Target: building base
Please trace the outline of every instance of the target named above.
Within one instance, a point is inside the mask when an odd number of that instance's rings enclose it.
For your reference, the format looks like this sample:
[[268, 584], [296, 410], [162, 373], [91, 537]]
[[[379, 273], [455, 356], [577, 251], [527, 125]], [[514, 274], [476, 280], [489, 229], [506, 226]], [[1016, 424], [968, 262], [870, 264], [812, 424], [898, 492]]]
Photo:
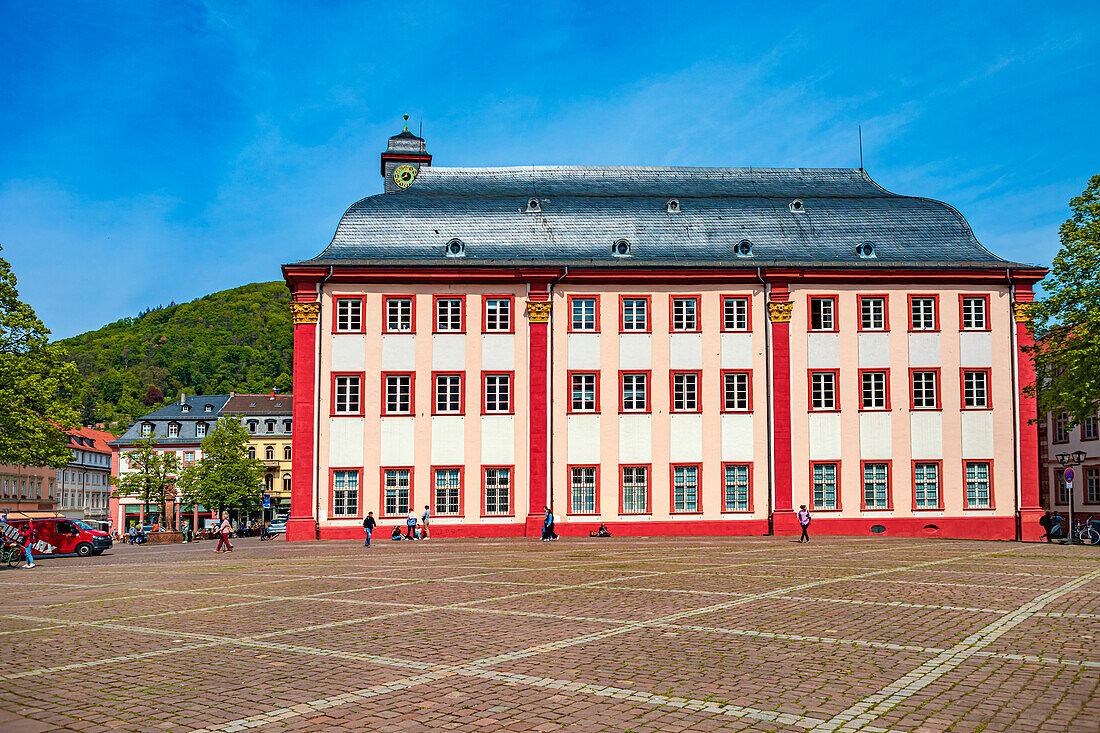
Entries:
[[286, 541], [293, 541], [314, 540], [318, 539], [317, 523], [312, 517], [292, 518], [287, 521], [286, 526], [285, 537]]
[[[810, 536], [856, 536], [940, 538], [990, 540], [1016, 540], [1016, 517], [963, 517], [835, 518], [824, 517], [814, 514], [809, 530]], [[776, 515], [776, 534], [800, 535], [801, 529], [795, 517], [793, 530], [780, 532], [779, 527], [781, 520], [785, 526], [787, 522]]]
[[1045, 541], [1043, 538], [1046, 531], [1040, 526], [1039, 521], [1045, 514], [1045, 510], [1039, 508], [1035, 509], [1022, 509], [1018, 512], [1019, 528], [1019, 540], [1027, 542], [1036, 542]]

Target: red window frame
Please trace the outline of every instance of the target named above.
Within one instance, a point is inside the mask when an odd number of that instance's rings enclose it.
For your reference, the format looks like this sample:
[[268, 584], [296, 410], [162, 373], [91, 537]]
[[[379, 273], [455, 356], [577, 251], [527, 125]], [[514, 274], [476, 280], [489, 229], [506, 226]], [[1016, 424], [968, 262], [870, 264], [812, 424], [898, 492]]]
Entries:
[[[567, 509], [566, 514], [573, 516], [598, 516], [601, 512], [601, 473], [599, 464], [567, 464], [566, 468], [567, 484]], [[574, 512], [572, 499], [573, 491], [572, 473], [573, 469], [590, 469], [594, 469], [594, 503], [595, 509], [591, 512]]]
[[[978, 293], [961, 293], [959, 296], [959, 301], [958, 324], [960, 332], [987, 332], [991, 330], [990, 295]], [[984, 328], [965, 328], [963, 324], [963, 303], [964, 299], [977, 299], [984, 300], [985, 304], [985, 323]]]
[[1100, 505], [1100, 501], [1089, 501], [1088, 484], [1088, 471], [1094, 471], [1098, 473], [1098, 480], [1100, 480], [1100, 466], [1092, 465], [1081, 465], [1083, 504], [1093, 506]]
[[[841, 408], [840, 389], [840, 382], [839, 369], [809, 369], [807, 376], [807, 412], [818, 413], [840, 412]], [[813, 405], [813, 376], [816, 374], [824, 374], [829, 373], [833, 375], [834, 393], [834, 406], [831, 408], [815, 408]]]
[[1085, 442], [1090, 442], [1100, 440], [1100, 418], [1094, 415], [1092, 420], [1097, 421], [1096, 431], [1092, 437], [1086, 436], [1084, 421], [1080, 426], [1080, 441]]
[[410, 465], [400, 465], [396, 466], [388, 465], [379, 467], [379, 517], [394, 518], [403, 518], [407, 517], [408, 512], [404, 512], [399, 514], [387, 514], [385, 507], [385, 471], [390, 470], [398, 471], [405, 470], [409, 471], [409, 511], [415, 510], [416, 504], [414, 493], [414, 485], [415, 473], [414, 466]]
[[[727, 294], [722, 294], [719, 301], [720, 305], [720, 331], [730, 333], [751, 333], [753, 329], [752, 308], [753, 298], [749, 295]], [[738, 299], [746, 301], [746, 329], [730, 329], [726, 328], [725, 313], [725, 304], [727, 299]]]
[[[703, 514], [703, 504], [704, 492], [702, 470], [703, 466], [701, 462], [670, 462], [669, 467], [669, 511], [670, 515], [690, 516]], [[675, 506], [675, 468], [696, 467], [696, 509], [692, 511], [676, 511]]]
[[[361, 334], [365, 333], [366, 309], [366, 299], [364, 295], [351, 293], [332, 293], [331, 298], [332, 313], [331, 320], [331, 332], [334, 334]], [[337, 326], [338, 322], [339, 300], [344, 300], [359, 301], [360, 309], [360, 320], [359, 329], [339, 330]]]
[[[939, 333], [941, 330], [941, 319], [940, 296], [937, 294], [930, 294], [915, 293], [907, 295], [907, 313], [908, 331], [911, 333]], [[934, 301], [933, 308], [934, 324], [934, 328], [930, 329], [918, 329], [914, 328], [912, 308], [912, 303], [914, 299], [930, 299]]]
[[[652, 413], [652, 370], [626, 369], [618, 371], [618, 382], [619, 414], [648, 414]], [[625, 400], [624, 377], [627, 375], [644, 375], [646, 379], [645, 382], [645, 390], [646, 408], [643, 410], [625, 410], [624, 405]], [[572, 391], [570, 382], [570, 406], [572, 402], [571, 395]]]
[[[328, 505], [330, 519], [361, 519], [363, 516], [363, 493], [364, 489], [363, 478], [364, 471], [362, 467], [329, 467], [329, 501]], [[356, 510], [354, 514], [348, 515], [336, 515], [334, 502], [335, 498], [334, 476], [337, 471], [346, 472], [355, 472], [357, 475], [358, 485]]]
[[[843, 510], [842, 496], [842, 462], [839, 458], [835, 460], [812, 460], [809, 462], [808, 483], [808, 493], [807, 504], [811, 511], [840, 512]], [[819, 507], [814, 504], [814, 491], [813, 487], [814, 469], [818, 465], [836, 465], [836, 506], [832, 508]], [[860, 487], [862, 495], [862, 470]]]
[[[598, 334], [601, 330], [600, 307], [600, 296], [595, 294], [585, 294], [580, 293], [567, 295], [568, 312], [567, 333]], [[573, 304], [574, 300], [594, 300], [594, 330], [573, 329]]]
[[[864, 412], [889, 412], [891, 409], [891, 385], [890, 368], [869, 368], [865, 369], [858, 369], [859, 411]], [[880, 408], [878, 407], [865, 407], [863, 400], [863, 375], [866, 373], [883, 373], [885, 376], [885, 406]]]
[[[697, 414], [702, 412], [703, 404], [703, 383], [701, 370], [670, 370], [669, 375], [669, 414]], [[675, 377], [681, 375], [690, 375], [695, 375], [696, 389], [696, 404], [695, 409], [677, 409], [675, 406]]]
[[[996, 509], [995, 492], [995, 484], [994, 461], [991, 457], [990, 459], [962, 459], [962, 487], [963, 509], [979, 511]], [[986, 463], [989, 467], [989, 505], [986, 507], [973, 507], [969, 506], [966, 483], [966, 467], [968, 463]]]
[[[980, 368], [964, 367], [960, 369], [959, 395], [960, 403], [960, 409], [964, 411], [984, 411], [993, 409], [992, 390], [992, 372], [991, 368]], [[965, 375], [969, 372], [980, 372], [985, 373], [986, 403], [985, 407], [968, 407], [965, 403]]]
[[[1069, 443], [1072, 437], [1072, 428], [1068, 427], [1069, 422], [1068, 415], [1063, 412], [1059, 413], [1052, 413], [1050, 418], [1051, 422], [1050, 439], [1050, 444], [1064, 444]], [[1058, 423], [1064, 417], [1064, 421], [1067, 426], [1065, 430], [1066, 436], [1064, 440], [1058, 440]]]
[[[381, 416], [410, 416], [415, 415], [415, 381], [416, 373], [413, 371], [385, 371], [381, 373]], [[410, 379], [410, 389], [409, 412], [391, 412], [388, 410], [387, 389], [387, 377], [395, 377], [408, 376]]]
[[[482, 465], [480, 473], [481, 479], [481, 483], [479, 487], [481, 506], [481, 516], [484, 518], [501, 517], [503, 518], [515, 516], [516, 497], [516, 472], [514, 464], [502, 464], [500, 465]], [[505, 513], [488, 513], [485, 490], [486, 470], [502, 470], [506, 468], [509, 472], [509, 511]]]
[[[893, 500], [894, 489], [893, 476], [893, 459], [868, 459], [860, 461], [860, 505], [861, 511], [871, 512], [886, 511], [893, 511], [894, 507]], [[865, 480], [865, 467], [869, 464], [886, 464], [887, 497], [886, 497], [887, 507], [869, 507], [866, 505]]]
[[[861, 332], [878, 333], [889, 332], [890, 328], [889, 307], [889, 294], [883, 293], [869, 293], [857, 295], [857, 331]], [[879, 329], [863, 327], [862, 314], [863, 300], [878, 299], [883, 300], [883, 327]]]
[[[806, 296], [807, 309], [806, 312], [806, 329], [808, 333], [835, 333], [839, 332], [839, 296], [827, 294], [810, 294]], [[813, 307], [813, 300], [831, 300], [833, 307], [833, 327], [830, 329], [816, 329], [812, 328]]]
[[[639, 295], [619, 294], [619, 330], [620, 334], [652, 334], [653, 320], [652, 295]], [[625, 320], [624, 300], [642, 300], [646, 301], [646, 328], [643, 330], [624, 330]]]
[[[360, 417], [364, 415], [365, 372], [361, 371], [330, 372], [330, 417]], [[336, 412], [336, 383], [338, 377], [359, 377], [359, 400], [358, 411], [354, 412]]]
[[[723, 461], [721, 464], [721, 502], [722, 508], [721, 513], [726, 514], [750, 514], [754, 512], [754, 466], [753, 462], [739, 461]], [[747, 466], [748, 470], [748, 509], [730, 509], [726, 504], [725, 481], [726, 468], [729, 466]]]
[[[567, 370], [567, 414], [599, 414], [601, 411], [601, 371], [597, 371], [580, 369], [581, 370]], [[595, 408], [592, 410], [575, 410], [573, 406], [573, 394], [572, 383], [575, 375], [595, 375]]]
[[[514, 334], [516, 323], [515, 296], [512, 294], [486, 294], [481, 296], [482, 324], [482, 334]], [[495, 329], [491, 331], [488, 327], [488, 300], [507, 300], [509, 303], [509, 328], [505, 330]]]
[[[618, 472], [619, 482], [619, 515], [624, 516], [644, 516], [652, 514], [653, 478], [652, 463], [627, 463], [623, 464], [619, 464]], [[646, 507], [644, 511], [640, 512], [629, 512], [625, 510], [624, 489], [624, 469], [628, 469], [645, 468], [647, 480], [646, 487]]]
[[[912, 509], [914, 512], [921, 511], [944, 511], [944, 482], [943, 459], [911, 459], [911, 487]], [[938, 467], [938, 476], [939, 482], [937, 498], [938, 502], [936, 507], [918, 507], [916, 500], [916, 473], [915, 471], [917, 464], [936, 464]]]
[[[467, 304], [465, 294], [433, 294], [432, 299], [432, 334], [462, 334], [466, 333], [466, 326]], [[440, 330], [438, 327], [439, 323], [438, 316], [438, 302], [441, 300], [460, 300], [460, 326], [459, 330]]]
[[[935, 411], [942, 410], [942, 403], [943, 385], [941, 371], [941, 367], [910, 367], [908, 371], [909, 405], [911, 411]], [[913, 383], [913, 376], [915, 372], [931, 372], [935, 373], [936, 404], [935, 407], [915, 407], [915, 393]]]
[[[417, 297], [413, 294], [384, 294], [382, 297], [383, 304], [382, 313], [382, 333], [387, 334], [415, 335], [417, 329], [416, 312]], [[410, 300], [410, 330], [406, 331], [398, 330], [391, 330], [389, 327], [389, 304], [390, 300], [400, 300]]]
[[[431, 371], [431, 414], [434, 416], [458, 416], [465, 415], [466, 411], [466, 372], [453, 370]], [[438, 407], [437, 376], [459, 376], [460, 408], [458, 412], [439, 412]]]
[[[515, 370], [486, 370], [481, 372], [481, 415], [511, 415], [515, 414]], [[508, 383], [508, 411], [495, 410], [490, 412], [487, 408], [487, 376], [506, 376], [509, 378]]]
[[[432, 464], [430, 468], [430, 493], [428, 504], [431, 508], [431, 517], [464, 517], [465, 479], [464, 466], [458, 465]], [[437, 470], [458, 470], [459, 478], [459, 504], [457, 513], [442, 513], [437, 511], [435, 494], [436, 488], [436, 474]], [[410, 493], [410, 510], [413, 510], [412, 498]]]
[[[752, 413], [754, 410], [753, 377], [752, 370], [740, 369], [724, 369], [720, 371], [720, 410], [722, 413], [741, 414]], [[726, 376], [733, 374], [742, 374], [747, 375], [747, 393], [748, 407], [745, 409], [728, 409], [726, 399]]]
[[[701, 296], [697, 294], [686, 294], [674, 293], [669, 295], [669, 333], [701, 333], [701, 327], [702, 313], [701, 304]], [[695, 327], [691, 329], [678, 329], [674, 327], [674, 305], [676, 300], [693, 300], [695, 303]]]

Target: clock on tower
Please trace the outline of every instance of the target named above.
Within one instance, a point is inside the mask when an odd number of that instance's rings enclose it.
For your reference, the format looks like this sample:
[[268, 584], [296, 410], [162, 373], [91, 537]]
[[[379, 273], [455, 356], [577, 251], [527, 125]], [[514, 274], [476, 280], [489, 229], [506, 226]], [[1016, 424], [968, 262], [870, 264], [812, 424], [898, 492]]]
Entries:
[[422, 166], [430, 166], [432, 158], [426, 151], [425, 141], [408, 130], [408, 115], [405, 114], [405, 129], [398, 134], [389, 138], [387, 150], [381, 154], [381, 172], [385, 180], [385, 193], [395, 192], [408, 188], [415, 180]]

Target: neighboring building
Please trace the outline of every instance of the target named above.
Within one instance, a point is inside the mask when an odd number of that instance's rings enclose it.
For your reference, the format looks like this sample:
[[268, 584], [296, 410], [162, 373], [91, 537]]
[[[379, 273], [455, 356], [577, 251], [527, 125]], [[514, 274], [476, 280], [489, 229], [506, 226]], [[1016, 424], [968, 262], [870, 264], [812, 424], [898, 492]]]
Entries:
[[107, 432], [83, 427], [68, 433], [68, 442], [73, 456], [66, 467], [56, 470], [57, 492], [57, 510], [69, 518], [105, 521], [109, 518], [110, 477], [117, 474], [114, 458], [114, 449], [108, 444], [117, 437]]
[[49, 467], [31, 467], [19, 465], [0, 464], [0, 514], [23, 512], [52, 512], [56, 510], [56, 488], [55, 479], [56, 469]]
[[271, 393], [262, 395], [234, 394], [222, 409], [222, 414], [239, 417], [250, 434], [249, 456], [261, 461], [265, 466], [264, 493], [270, 496], [271, 510], [274, 514], [288, 514], [290, 510], [291, 478], [292, 395]]
[[659, 168], [568, 167], [434, 168], [421, 140], [406, 131], [393, 138], [382, 159], [387, 191], [352, 204], [322, 254], [282, 268], [291, 293], [295, 334], [292, 508], [288, 539], [358, 537], [367, 510], [387, 522], [431, 504], [434, 536], [537, 535], [544, 503], [562, 518], [558, 532], [584, 535], [603, 522], [616, 534], [793, 534], [799, 504], [810, 506], [816, 533], [1037, 539], [1040, 509], [1034, 400], [1021, 391], [1035, 380], [1031, 363], [1018, 347], [1032, 343], [1025, 314], [1044, 269], [1001, 260], [980, 245], [964, 218], [948, 204], [885, 192], [860, 169]]
[[1074, 467], [1073, 498], [1074, 511], [1082, 515], [1095, 514], [1100, 517], [1100, 423], [1096, 415], [1071, 428], [1066, 414], [1045, 414], [1039, 427], [1041, 464], [1041, 494], [1043, 507], [1064, 515], [1068, 513], [1070, 506], [1070, 491], [1063, 478], [1065, 467], [1058, 462], [1056, 454], [1082, 451], [1086, 456], [1084, 464]]

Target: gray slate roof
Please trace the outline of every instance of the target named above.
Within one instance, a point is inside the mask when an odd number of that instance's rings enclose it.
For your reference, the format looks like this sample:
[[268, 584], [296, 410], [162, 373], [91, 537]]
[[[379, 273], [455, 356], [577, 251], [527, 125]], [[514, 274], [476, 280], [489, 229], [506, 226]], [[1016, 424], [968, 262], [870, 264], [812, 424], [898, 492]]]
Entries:
[[[185, 403], [191, 408], [184, 413], [183, 404], [178, 400], [144, 416], [136, 422], [121, 436], [109, 445], [122, 446], [132, 445], [136, 441], [142, 439], [141, 426], [146, 423], [152, 423], [154, 427], [153, 435], [157, 438], [157, 445], [176, 445], [200, 443], [202, 439], [196, 436], [196, 422], [207, 422], [208, 430], [212, 430], [224, 406], [229, 400], [229, 395], [197, 395], [185, 397]], [[168, 425], [172, 422], [180, 423], [180, 428], [178, 437], [168, 437]], [[206, 404], [213, 406], [210, 412], [205, 411]]]
[[[424, 166], [409, 189], [364, 198], [346, 211], [329, 246], [317, 257], [299, 264], [469, 266], [537, 264], [610, 267], [653, 266], [706, 266], [739, 267], [816, 265], [854, 267], [1003, 267], [1015, 265], [992, 254], [977, 241], [964, 217], [950, 205], [926, 198], [902, 196], [884, 190], [859, 169], [580, 167], [448, 168]], [[445, 244], [456, 237], [466, 245], [464, 258], [444, 258]], [[631, 243], [631, 258], [612, 258], [612, 244], [621, 238]], [[753, 257], [736, 258], [732, 250], [743, 238], [752, 241]], [[867, 240], [876, 244], [876, 258], [858, 258], [856, 247]], [[539, 198], [541, 212], [527, 213], [528, 198]], [[796, 198], [805, 203], [802, 213], [793, 213], [788, 206]], [[682, 212], [668, 213], [667, 202], [677, 198]]]

